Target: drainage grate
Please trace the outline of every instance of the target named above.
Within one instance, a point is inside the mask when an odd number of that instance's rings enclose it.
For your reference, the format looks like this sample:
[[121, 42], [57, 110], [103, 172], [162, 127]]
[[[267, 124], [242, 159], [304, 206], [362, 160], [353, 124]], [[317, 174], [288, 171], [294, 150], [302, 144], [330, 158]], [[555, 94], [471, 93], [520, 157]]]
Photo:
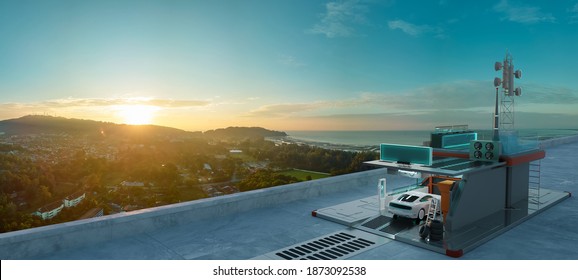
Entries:
[[411, 220], [397, 220], [391, 223], [390, 224], [390, 225], [380, 230], [381, 231], [390, 234], [394, 235], [404, 230], [406, 230], [414, 226], [413, 221]]
[[[383, 238], [360, 231], [350, 231], [346, 232], [342, 231], [301, 243], [276, 251], [263, 255], [266, 257], [274, 259], [297, 260], [330, 260], [345, 259], [381, 245], [385, 243]], [[258, 257], [255, 259], [262, 259]]]
[[379, 216], [368, 221], [361, 225], [361, 226], [373, 229], [376, 229], [388, 223], [392, 220], [392, 218], [385, 216], [379, 215], [381, 216]]

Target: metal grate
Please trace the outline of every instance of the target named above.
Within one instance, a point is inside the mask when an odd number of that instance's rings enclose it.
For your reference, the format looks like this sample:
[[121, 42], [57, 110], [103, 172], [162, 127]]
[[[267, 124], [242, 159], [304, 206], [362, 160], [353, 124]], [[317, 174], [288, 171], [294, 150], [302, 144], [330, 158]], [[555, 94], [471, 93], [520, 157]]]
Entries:
[[401, 220], [397, 220], [396, 221], [391, 223], [386, 227], [385, 227], [379, 230], [383, 232], [394, 235], [397, 234], [414, 226], [413, 221], [408, 219], [406, 220], [407, 219]]
[[[377, 236], [358, 231], [352, 231], [344, 232], [342, 231], [284, 248], [264, 255], [264, 257], [275, 259], [294, 260], [335, 260], [348, 258], [375, 247], [382, 245], [384, 243], [376, 240]], [[256, 259], [262, 259], [260, 256]]]
[[364, 227], [370, 228], [372, 229], [376, 229], [388, 223], [392, 220], [392, 218], [385, 216], [379, 215], [381, 216], [379, 216], [368, 221], [361, 225]]

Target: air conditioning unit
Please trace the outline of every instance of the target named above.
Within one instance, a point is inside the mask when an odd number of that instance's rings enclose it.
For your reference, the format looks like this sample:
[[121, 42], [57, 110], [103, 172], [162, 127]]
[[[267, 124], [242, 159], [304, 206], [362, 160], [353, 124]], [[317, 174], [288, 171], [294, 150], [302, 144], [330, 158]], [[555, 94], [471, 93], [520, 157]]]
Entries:
[[483, 161], [498, 161], [501, 154], [501, 145], [499, 141], [483, 140], [470, 140], [469, 158], [472, 160]]

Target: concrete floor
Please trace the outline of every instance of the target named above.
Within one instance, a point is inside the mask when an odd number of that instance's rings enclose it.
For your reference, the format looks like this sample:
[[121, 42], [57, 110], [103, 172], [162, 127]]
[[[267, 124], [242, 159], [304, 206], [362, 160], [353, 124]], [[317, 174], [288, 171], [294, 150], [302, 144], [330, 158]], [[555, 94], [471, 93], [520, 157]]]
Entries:
[[[215, 219], [208, 219], [103, 242], [90, 246], [64, 250], [45, 255], [35, 256], [33, 259], [176, 259], [204, 260], [219, 259], [248, 259], [301, 242], [344, 229], [345, 226], [311, 216], [311, 211], [317, 209], [366, 197], [375, 193], [375, 186], [352, 186], [351, 190], [334, 193], [324, 196], [301, 200], [276, 206], [256, 209]], [[575, 197], [571, 197], [482, 245], [460, 258], [481, 260], [494, 259], [557, 259], [578, 259], [578, 203]], [[546, 158], [542, 160], [542, 187], [578, 194], [578, 142], [547, 148]], [[452, 259], [447, 256], [400, 242], [394, 241], [357, 255], [351, 259], [363, 260], [370, 259], [396, 259], [407, 260]]]

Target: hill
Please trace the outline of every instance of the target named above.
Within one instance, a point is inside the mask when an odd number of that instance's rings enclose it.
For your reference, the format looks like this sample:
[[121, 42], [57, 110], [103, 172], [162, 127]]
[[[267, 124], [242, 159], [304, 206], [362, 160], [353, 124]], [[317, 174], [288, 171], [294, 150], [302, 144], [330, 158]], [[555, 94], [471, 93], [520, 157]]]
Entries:
[[19, 118], [0, 121], [0, 134], [4, 133], [6, 136], [17, 135], [48, 134], [67, 134], [77, 136], [100, 137], [104, 135], [108, 137], [117, 137], [125, 139], [167, 137], [165, 138], [188, 137], [215, 139], [223, 139], [227, 140], [234, 139], [258, 138], [280, 136], [288, 136], [285, 132], [273, 131], [258, 127], [232, 127], [224, 128], [203, 132], [190, 132], [174, 128], [152, 125], [129, 125], [106, 122], [59, 117], [36, 115], [30, 115]]
[[[178, 129], [152, 125], [138, 125], [140, 126], [119, 124], [89, 120], [75, 119], [70, 119], [62, 117], [58, 117], [35, 115], [30, 115], [19, 118], [0, 121], [0, 131], [7, 135], [55, 134], [60, 134], [64, 133], [76, 136], [100, 136], [102, 135], [124, 137], [137, 136], [182, 136], [188, 134], [194, 135], [194, 133]], [[200, 136], [200, 132], [195, 133]]]
[[273, 137], [288, 136], [285, 132], [274, 131], [259, 127], [228, 127], [214, 130], [210, 130], [203, 133], [205, 138], [218, 139], [248, 139], [269, 137]]

